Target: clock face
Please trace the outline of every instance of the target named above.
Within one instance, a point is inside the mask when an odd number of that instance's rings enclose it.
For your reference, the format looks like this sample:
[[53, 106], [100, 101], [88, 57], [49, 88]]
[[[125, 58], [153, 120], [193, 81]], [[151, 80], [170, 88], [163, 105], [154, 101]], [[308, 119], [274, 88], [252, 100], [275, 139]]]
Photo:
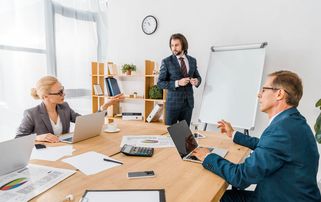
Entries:
[[145, 34], [150, 35], [154, 33], [156, 31], [158, 22], [157, 23], [157, 19], [154, 16], [150, 15], [149, 15], [145, 17], [142, 22], [142, 29]]

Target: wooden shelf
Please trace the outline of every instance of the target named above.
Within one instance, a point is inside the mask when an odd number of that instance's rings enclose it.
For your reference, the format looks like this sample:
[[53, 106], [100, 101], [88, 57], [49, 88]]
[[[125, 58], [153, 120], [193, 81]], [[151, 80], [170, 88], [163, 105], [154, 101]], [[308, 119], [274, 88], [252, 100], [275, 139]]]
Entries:
[[137, 96], [136, 98], [132, 97], [127, 97], [126, 95], [125, 99], [132, 100], [144, 100], [144, 97], [142, 96]]
[[[154, 107], [157, 102], [163, 102], [163, 117], [167, 117], [165, 115], [166, 91], [163, 91], [163, 99], [149, 99], [149, 89], [156, 84], [157, 80], [158, 74], [153, 74], [155, 69], [155, 61], [145, 60], [145, 71], [144, 75], [138, 74], [127, 75], [125, 74], [110, 74], [113, 72], [119, 72], [117, 71], [110, 71], [109, 68], [115, 68], [116, 66], [114, 63], [110, 62], [107, 63], [107, 73], [105, 67], [105, 63], [92, 62], [92, 72], [91, 76], [92, 80], [92, 93], [94, 90], [94, 85], [100, 85], [101, 89], [105, 94], [105, 77], [131, 78], [144, 78], [144, 96], [139, 96], [135, 98], [130, 98], [129, 95], [125, 95], [125, 100], [131, 101], [144, 100], [144, 111], [143, 115], [144, 119], [143, 121], [146, 122], [146, 117], [150, 114]], [[100, 106], [101, 106], [105, 103], [105, 99], [109, 99], [113, 97], [106, 95], [96, 95], [93, 92], [92, 96], [92, 111], [97, 112]], [[112, 120], [117, 119], [121, 119], [121, 117], [112, 117], [120, 112], [119, 102], [108, 108], [108, 114], [111, 115], [106, 118]], [[166, 121], [162, 120], [157, 123], [163, 123]], [[121, 81], [126, 83], [126, 80]]]
[[122, 120], [122, 117], [115, 117], [107, 116], [108, 119], [117, 120]]
[[[114, 74], [93, 74], [89, 76], [104, 77], [129, 77], [127, 78], [134, 77], [144, 77], [145, 75], [135, 74], [130, 75], [122, 74], [119, 75], [117, 74], [112, 75]], [[147, 75], [148, 76], [155, 76], [153, 75]]]
[[145, 75], [145, 77], [158, 77], [160, 75]]
[[[142, 96], [137, 96], [136, 98], [132, 97], [130, 97], [127, 95], [125, 95], [125, 101], [126, 99], [131, 100], [144, 100], [144, 97]], [[113, 96], [103, 95], [92, 95], [93, 97], [102, 98], [106, 98], [111, 99], [112, 97]]]
[[166, 100], [160, 99], [143, 99], [146, 101], [153, 101], [153, 102], [157, 101], [162, 102], [166, 102]]

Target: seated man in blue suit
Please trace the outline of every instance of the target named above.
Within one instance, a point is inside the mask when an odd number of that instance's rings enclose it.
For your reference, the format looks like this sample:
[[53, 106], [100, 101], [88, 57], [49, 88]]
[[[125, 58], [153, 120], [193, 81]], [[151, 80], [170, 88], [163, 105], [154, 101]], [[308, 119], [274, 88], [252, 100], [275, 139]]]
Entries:
[[190, 125], [192, 113], [194, 105], [193, 86], [198, 87], [201, 83], [201, 77], [197, 69], [197, 64], [196, 59], [188, 55], [187, 56], [188, 47], [188, 43], [185, 37], [181, 34], [177, 33], [172, 35], [169, 41], [169, 45], [173, 54], [170, 56], [162, 60], [160, 69], [160, 73], [157, 85], [162, 89], [168, 89], [166, 101], [166, 113], [165, 121], [166, 125], [171, 125], [180, 121], [185, 120]]
[[[218, 175], [224, 179], [233, 186], [240, 190], [227, 190], [220, 201], [263, 201], [276, 202], [299, 201], [306, 202], [311, 201], [320, 202], [321, 198], [316, 179], [318, 169], [319, 155], [313, 134], [305, 119], [297, 109], [298, 105], [303, 93], [303, 89], [301, 80], [296, 74], [289, 71], [279, 71], [273, 73], [268, 76], [267, 80], [258, 95], [261, 111], [267, 113], [270, 122], [268, 126], [264, 131], [260, 139], [245, 135], [239, 132], [235, 132], [230, 123], [223, 120], [218, 123], [220, 128], [223, 133], [232, 138], [235, 143], [245, 146], [253, 150], [251, 154], [243, 163], [235, 164], [215, 154], [209, 154], [209, 151], [205, 149], [200, 149], [195, 152], [195, 156], [202, 160], [205, 168]], [[249, 191], [241, 190], [252, 184], [257, 184], [255, 191]]]

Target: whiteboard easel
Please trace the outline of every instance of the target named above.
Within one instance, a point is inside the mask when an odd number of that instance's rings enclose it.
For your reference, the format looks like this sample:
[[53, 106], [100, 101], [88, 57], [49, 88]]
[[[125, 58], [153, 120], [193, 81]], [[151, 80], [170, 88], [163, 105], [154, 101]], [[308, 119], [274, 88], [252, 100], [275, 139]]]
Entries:
[[207, 123], [215, 124], [222, 119], [226, 120], [232, 123], [234, 127], [241, 128], [248, 130], [254, 130], [258, 102], [257, 101], [257, 94], [260, 89], [262, 79], [265, 56], [265, 48], [268, 43], [264, 43], [229, 46], [211, 47], [211, 53], [206, 76], [199, 118], [201, 122], [206, 123], [205, 128], [206, 129]]

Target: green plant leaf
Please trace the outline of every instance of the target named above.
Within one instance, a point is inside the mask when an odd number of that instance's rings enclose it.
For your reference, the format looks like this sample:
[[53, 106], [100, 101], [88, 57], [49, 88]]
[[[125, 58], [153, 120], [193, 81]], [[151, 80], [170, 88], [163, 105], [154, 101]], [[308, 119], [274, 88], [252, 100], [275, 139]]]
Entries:
[[318, 107], [320, 107], [321, 110], [321, 99], [320, 99], [316, 102], [315, 106]]
[[320, 143], [321, 143], [321, 131], [320, 133], [316, 133], [315, 137], [317, 142]]
[[136, 65], [132, 64], [125, 64], [121, 67], [121, 71], [124, 73], [129, 70], [134, 71], [136, 71]]
[[163, 97], [163, 91], [156, 85], [152, 86], [149, 90], [149, 98], [154, 99], [162, 99]]
[[321, 112], [318, 117], [314, 126], [315, 133], [321, 133]]

